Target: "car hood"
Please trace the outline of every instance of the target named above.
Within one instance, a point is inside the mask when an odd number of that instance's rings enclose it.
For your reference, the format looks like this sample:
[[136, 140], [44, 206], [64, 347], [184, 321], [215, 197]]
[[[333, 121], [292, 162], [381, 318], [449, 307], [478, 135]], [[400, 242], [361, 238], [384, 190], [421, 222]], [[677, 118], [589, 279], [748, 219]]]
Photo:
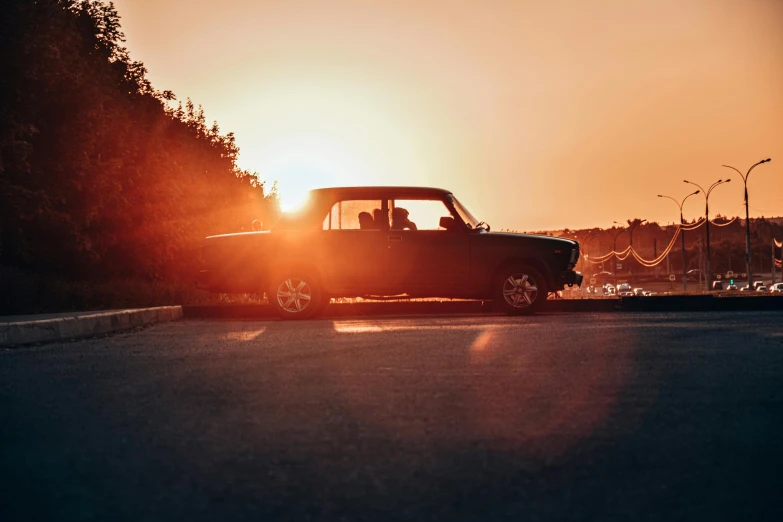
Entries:
[[566, 247], [570, 248], [579, 245], [577, 241], [565, 238], [535, 234], [526, 234], [510, 232], [488, 232], [492, 236], [498, 236], [531, 239], [537, 241], [546, 241], [555, 244], [559, 244], [566, 249]]
[[243, 232], [222, 234], [209, 236], [206, 237], [207, 240], [214, 239], [227, 238], [248, 236], [265, 235], [270, 233], [270, 231], [259, 231]]

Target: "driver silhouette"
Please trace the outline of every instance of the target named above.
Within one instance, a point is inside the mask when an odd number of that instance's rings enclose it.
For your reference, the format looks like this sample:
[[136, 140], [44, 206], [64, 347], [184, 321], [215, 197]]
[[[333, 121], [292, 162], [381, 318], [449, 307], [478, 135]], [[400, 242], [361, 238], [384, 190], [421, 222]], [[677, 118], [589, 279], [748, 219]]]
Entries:
[[417, 230], [416, 224], [409, 219], [409, 211], [402, 207], [395, 207], [392, 211], [392, 219], [391, 230], [402, 230], [406, 229], [413, 230]]

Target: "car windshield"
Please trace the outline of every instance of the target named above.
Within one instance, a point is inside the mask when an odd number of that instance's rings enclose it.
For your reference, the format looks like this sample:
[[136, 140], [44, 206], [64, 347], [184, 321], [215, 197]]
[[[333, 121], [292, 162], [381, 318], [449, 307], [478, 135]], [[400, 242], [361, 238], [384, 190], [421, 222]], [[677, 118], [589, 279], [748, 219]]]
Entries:
[[466, 224], [470, 229], [476, 228], [480, 222], [471, 214], [469, 210], [456, 199], [453, 195], [449, 195], [451, 201], [455, 209], [461, 218]]

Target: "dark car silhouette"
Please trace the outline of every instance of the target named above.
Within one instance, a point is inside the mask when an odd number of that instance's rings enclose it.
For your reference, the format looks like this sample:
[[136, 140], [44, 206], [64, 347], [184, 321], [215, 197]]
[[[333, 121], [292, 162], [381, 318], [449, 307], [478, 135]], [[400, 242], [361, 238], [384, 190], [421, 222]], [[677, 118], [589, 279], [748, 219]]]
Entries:
[[501, 310], [511, 314], [531, 313], [541, 309], [549, 293], [582, 282], [582, 275], [573, 270], [579, 257], [579, 244], [572, 240], [546, 236], [490, 232], [490, 226], [479, 221], [447, 190], [415, 187], [345, 187], [312, 190], [303, 208], [299, 212], [283, 214], [271, 230], [206, 237], [203, 250], [205, 266], [198, 283], [198, 287], [221, 293], [267, 293], [269, 302], [283, 318], [311, 318], [333, 297], [439, 297], [495, 300]]

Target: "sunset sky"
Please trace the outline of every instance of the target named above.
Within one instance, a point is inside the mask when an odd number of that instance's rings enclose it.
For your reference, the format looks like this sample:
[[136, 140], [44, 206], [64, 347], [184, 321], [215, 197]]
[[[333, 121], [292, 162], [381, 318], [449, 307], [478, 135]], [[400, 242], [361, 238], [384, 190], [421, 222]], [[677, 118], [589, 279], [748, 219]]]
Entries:
[[[755, 168], [749, 181], [751, 216], [783, 216], [783, 0], [533, 1], [276, 0], [115, 0], [132, 58], [146, 63], [153, 86], [203, 105], [208, 120], [217, 120], [223, 132], [234, 132], [241, 150], [240, 166], [257, 171], [266, 181], [278, 180], [284, 202], [293, 202], [303, 190], [320, 186], [380, 184], [437, 186], [451, 189], [477, 216], [498, 229], [536, 230], [601, 226], [636, 217], [666, 223], [678, 220], [678, 210], [672, 201], [655, 197], [659, 193], [681, 198], [690, 192], [683, 178], [705, 185], [730, 176], [733, 182], [717, 188], [710, 198], [711, 214], [744, 215], [742, 181], [722, 163], [744, 170], [757, 161], [771, 156], [772, 162]], [[704, 198], [695, 196], [685, 206], [686, 219], [704, 213]]]

